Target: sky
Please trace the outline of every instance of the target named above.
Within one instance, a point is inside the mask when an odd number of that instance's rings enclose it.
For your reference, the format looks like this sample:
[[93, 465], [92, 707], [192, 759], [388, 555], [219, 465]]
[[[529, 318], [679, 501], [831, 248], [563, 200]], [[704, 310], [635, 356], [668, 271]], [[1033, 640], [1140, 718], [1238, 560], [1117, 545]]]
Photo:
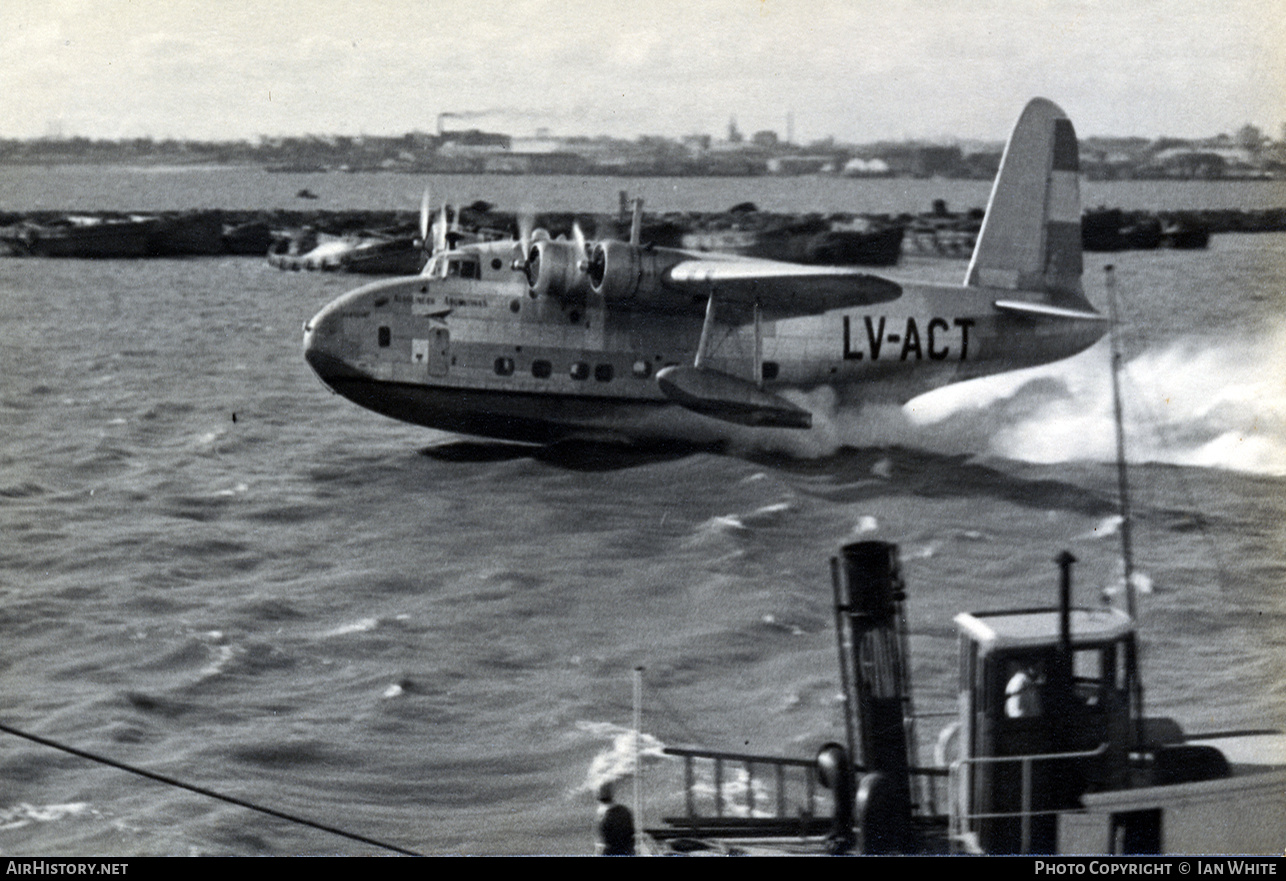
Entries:
[[1280, 0], [664, 0], [5, 0], [0, 27], [0, 138], [67, 137], [232, 140], [302, 134], [389, 135], [436, 130], [440, 113], [447, 129], [476, 128], [529, 137], [542, 127], [554, 135], [726, 135], [731, 118], [744, 134], [769, 129], [803, 144], [826, 137], [853, 143], [906, 138], [1003, 140], [1027, 100], [1039, 94], [1063, 106], [1082, 135], [1206, 137], [1253, 125], [1279, 139], [1286, 112], [1286, 4]]

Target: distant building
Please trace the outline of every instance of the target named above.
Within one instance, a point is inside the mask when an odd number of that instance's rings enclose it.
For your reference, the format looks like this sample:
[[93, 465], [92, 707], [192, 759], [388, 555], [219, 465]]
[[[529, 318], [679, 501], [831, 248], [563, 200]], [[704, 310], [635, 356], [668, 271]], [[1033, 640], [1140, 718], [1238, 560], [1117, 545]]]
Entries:
[[473, 130], [444, 133], [441, 137], [439, 152], [454, 153], [471, 153], [475, 154], [500, 152], [509, 150], [512, 140], [510, 136], [497, 133], [491, 133]]
[[481, 170], [486, 173], [539, 174], [576, 174], [588, 171], [591, 165], [585, 158], [575, 153], [563, 152], [547, 152], [525, 153], [509, 152], [511, 153], [491, 154], [481, 157]]
[[781, 156], [769, 158], [766, 162], [766, 168], [769, 173], [781, 175], [792, 175], [815, 174], [834, 167], [830, 156], [818, 156], [796, 155], [794, 156]]
[[883, 159], [877, 158], [867, 159], [856, 157], [846, 162], [841, 172], [844, 176], [859, 177], [867, 177], [888, 176], [891, 172], [890, 166]]
[[969, 177], [969, 170], [959, 146], [907, 145], [896, 145], [880, 150], [880, 156], [894, 174], [925, 178], [930, 177]]

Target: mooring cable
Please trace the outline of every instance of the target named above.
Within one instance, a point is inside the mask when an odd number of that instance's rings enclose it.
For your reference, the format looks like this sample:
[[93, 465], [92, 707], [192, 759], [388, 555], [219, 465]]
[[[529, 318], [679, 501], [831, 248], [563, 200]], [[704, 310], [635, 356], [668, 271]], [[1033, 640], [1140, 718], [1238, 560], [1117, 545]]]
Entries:
[[136, 775], [255, 811], [300, 825], [312, 828], [352, 840], [409, 856], [423, 855], [402, 847], [260, 805], [242, 799], [188, 783], [48, 739], [0, 723], [0, 731], [95, 762], [119, 769]]

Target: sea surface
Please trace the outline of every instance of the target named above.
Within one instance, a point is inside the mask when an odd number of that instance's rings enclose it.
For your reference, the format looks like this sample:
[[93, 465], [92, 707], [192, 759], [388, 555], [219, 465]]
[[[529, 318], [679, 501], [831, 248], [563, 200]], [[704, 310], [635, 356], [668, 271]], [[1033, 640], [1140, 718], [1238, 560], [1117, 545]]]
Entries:
[[[825, 390], [800, 399], [816, 411], [814, 430], [741, 433], [729, 453], [522, 447], [425, 431], [362, 410], [326, 390], [301, 358], [301, 323], [360, 278], [276, 271], [254, 257], [101, 261], [0, 259], [0, 723], [231, 796], [425, 854], [590, 854], [596, 784], [615, 778], [622, 800], [630, 798], [635, 671], [640, 668], [644, 823], [674, 805], [679, 770], [658, 749], [682, 745], [810, 758], [820, 744], [843, 736], [828, 560], [844, 542], [878, 537], [901, 546], [918, 709], [946, 713], [955, 703], [955, 613], [1052, 602], [1057, 588], [1056, 554], [1072, 550], [1080, 602], [1121, 601], [1120, 527], [1107, 341], [1064, 363], [949, 388], [900, 407], [839, 408]], [[1087, 255], [1087, 295], [1106, 310], [1103, 264], [1114, 263], [1122, 312], [1123, 375], [1147, 710], [1196, 731], [1286, 727], [1286, 235], [1216, 235], [1208, 250]], [[278, 819], [0, 733], [0, 855], [377, 854], [381, 848]], [[424, 182], [395, 175], [290, 176], [231, 170], [0, 169], [0, 209], [274, 208], [305, 184], [324, 196], [319, 207], [415, 207]], [[985, 184], [887, 181], [846, 209], [834, 180], [578, 180], [585, 201], [545, 178], [455, 178], [432, 182], [445, 196], [583, 210], [614, 210], [616, 188], [644, 191], [653, 209], [719, 209], [749, 199], [780, 210], [922, 210], [939, 195], [962, 208], [986, 201]], [[1173, 185], [1086, 194], [1119, 207], [1272, 207], [1286, 203], [1279, 184]], [[897, 268], [904, 277], [961, 278], [962, 262], [923, 260]]]

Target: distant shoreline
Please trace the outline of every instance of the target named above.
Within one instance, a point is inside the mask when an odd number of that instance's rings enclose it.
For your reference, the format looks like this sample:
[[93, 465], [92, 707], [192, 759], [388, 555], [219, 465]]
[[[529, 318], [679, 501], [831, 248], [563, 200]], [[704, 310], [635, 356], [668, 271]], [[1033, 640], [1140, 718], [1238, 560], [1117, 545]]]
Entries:
[[[653, 170], [610, 168], [588, 168], [570, 172], [555, 170], [508, 171], [453, 168], [432, 168], [330, 167], [298, 165], [283, 166], [256, 162], [193, 163], [122, 161], [107, 161], [84, 159], [61, 159], [57, 161], [0, 159], [0, 169], [107, 168], [143, 173], [215, 172], [260, 170], [267, 174], [300, 175], [328, 175], [369, 174], [399, 176], [526, 178], [576, 177], [593, 178], [649, 179], [653, 178], [768, 179], [811, 178], [857, 180], [933, 180], [988, 181], [994, 176], [946, 175], [922, 175], [902, 173], [850, 174], [833, 171], [774, 172], [766, 170], [686, 170], [670, 168]], [[1148, 182], [1155, 181], [1198, 184], [1278, 181], [1286, 178], [1264, 173], [1242, 173], [1232, 172], [1213, 177], [1183, 177], [1167, 175], [1132, 175], [1115, 178], [1084, 175], [1084, 180], [1098, 182]]]

